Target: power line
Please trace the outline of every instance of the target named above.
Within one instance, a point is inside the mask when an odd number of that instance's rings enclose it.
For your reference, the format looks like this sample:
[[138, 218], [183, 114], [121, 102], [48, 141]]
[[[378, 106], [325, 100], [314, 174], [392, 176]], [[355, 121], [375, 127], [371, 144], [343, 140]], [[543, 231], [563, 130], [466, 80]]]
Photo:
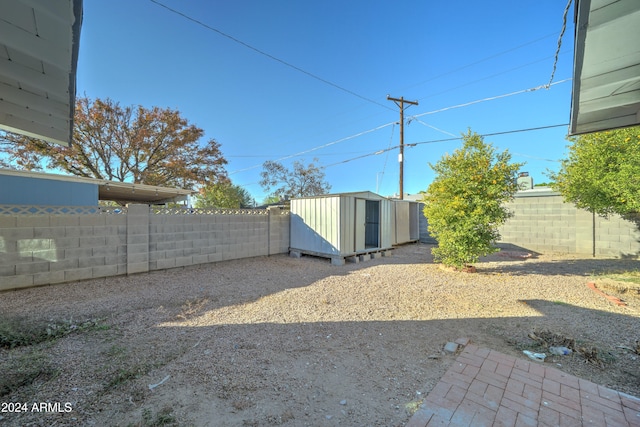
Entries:
[[422, 113], [412, 116], [412, 118], [416, 118], [449, 110], [468, 106], [484, 102], [508, 97], [520, 94], [529, 92], [533, 92], [542, 89], [547, 89], [552, 86], [570, 81], [572, 80], [572, 78], [568, 78], [563, 80], [552, 83], [529, 88], [500, 95], [485, 98], [465, 103], [452, 106], [446, 107], [440, 109]]
[[262, 55], [319, 81], [356, 97], [384, 108], [392, 110], [390, 107], [374, 100], [361, 95], [344, 87], [330, 81], [310, 72], [268, 53], [230, 35], [201, 21], [166, 5], [157, 0], [149, 0], [153, 3], [192, 22], [231, 40], [236, 43], [241, 45]]
[[[279, 158], [273, 161], [280, 161], [295, 157], [315, 151], [342, 142], [376, 131], [388, 126], [395, 124], [395, 122], [392, 122], [385, 124], [353, 135], [336, 140], [326, 144], [293, 154]], [[257, 168], [262, 166], [262, 164], [258, 164], [242, 169], [237, 170], [229, 173], [229, 175]]]
[[384, 180], [384, 176], [386, 169], [386, 167], [388, 160], [390, 148], [393, 141], [393, 137], [395, 128], [395, 124], [393, 125], [391, 133], [389, 143], [387, 150], [387, 155], [385, 156], [385, 160], [383, 165], [383, 169], [381, 173], [381, 176], [380, 183], [381, 185], [383, 178]]
[[[411, 121], [419, 117], [452, 109], [459, 108], [484, 102], [508, 97], [524, 93], [532, 92], [548, 87], [545, 85], [538, 86], [501, 95], [485, 98], [432, 111], [418, 114], [410, 117]], [[390, 122], [371, 129], [352, 135], [303, 151], [293, 154], [281, 157], [273, 161], [280, 161], [295, 157], [315, 151], [370, 133], [395, 124], [397, 122]], [[258, 164], [231, 172], [228, 174], [230, 175], [254, 169], [262, 166], [262, 164]], [[571, 80], [571, 77], [551, 84], [550, 86], [554, 86]], [[437, 140], [436, 142], [441, 142], [460, 139], [460, 138]], [[379, 153], [385, 152], [385, 149]], [[363, 157], [369, 156], [365, 154]], [[398, 148], [399, 146], [393, 147]]]
[[[561, 127], [570, 125], [567, 123], [563, 124], [560, 124], [529, 128], [505, 131], [490, 133], [480, 134], [479, 137], [486, 137], [510, 134], [528, 132], [549, 129]], [[397, 146], [391, 147], [366, 154], [327, 165], [322, 168], [325, 168], [346, 163], [368, 157], [381, 154], [388, 151], [401, 147], [398, 144]], [[423, 141], [414, 143], [406, 144], [407, 147], [413, 147], [418, 145], [429, 144], [462, 140], [462, 136], [458, 137], [435, 140]], [[544, 161], [549, 159], [540, 159]]]
[[551, 86], [556, 71], [558, 60], [559, 54], [561, 49], [562, 41], [563, 36], [566, 29], [567, 20], [567, 16], [572, 0], [568, 0], [568, 2], [565, 8], [563, 15], [563, 23], [561, 31], [558, 39], [554, 62], [551, 75], [547, 87]]
[[[517, 46], [495, 54], [481, 59], [476, 61], [448, 71], [442, 73], [423, 81], [409, 86], [403, 89], [409, 89], [443, 77], [448, 76], [459, 71], [469, 68], [473, 66], [489, 60], [517, 50], [545, 39], [552, 36], [556, 34], [556, 32], [553, 32], [533, 40]], [[525, 65], [531, 65], [531, 63]]]

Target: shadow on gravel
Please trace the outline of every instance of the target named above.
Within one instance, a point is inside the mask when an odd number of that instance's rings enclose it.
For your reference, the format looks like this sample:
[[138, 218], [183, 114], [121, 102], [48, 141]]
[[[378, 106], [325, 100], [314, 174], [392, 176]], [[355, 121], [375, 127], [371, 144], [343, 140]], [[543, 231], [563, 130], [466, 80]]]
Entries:
[[582, 259], [553, 259], [544, 261], [532, 259], [514, 263], [497, 265], [489, 265], [481, 262], [476, 265], [478, 274], [483, 274], [506, 273], [513, 275], [529, 275], [533, 274], [544, 275], [578, 275], [587, 276], [608, 273], [619, 273], [627, 271], [635, 271], [640, 270], [640, 261], [632, 259], [601, 259], [586, 258]]

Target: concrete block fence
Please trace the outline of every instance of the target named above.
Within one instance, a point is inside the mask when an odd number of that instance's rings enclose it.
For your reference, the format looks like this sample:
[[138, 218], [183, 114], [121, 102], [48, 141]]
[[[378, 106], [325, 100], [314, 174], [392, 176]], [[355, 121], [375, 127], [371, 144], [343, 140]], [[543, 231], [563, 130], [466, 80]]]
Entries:
[[[507, 209], [514, 214], [500, 229], [501, 239], [499, 243], [509, 244], [540, 253], [559, 253], [598, 256], [604, 257], [637, 258], [640, 254], [640, 232], [638, 226], [640, 222], [624, 219], [617, 215], [613, 215], [608, 218], [603, 218], [564, 202], [561, 195], [547, 188], [543, 188], [519, 192], [513, 201], [506, 204]], [[437, 243], [427, 232], [428, 221], [423, 213], [423, 203], [420, 207], [420, 242]]]
[[[146, 205], [131, 205], [126, 208], [26, 206], [0, 205], [0, 291], [18, 288], [137, 273], [236, 259], [285, 253], [289, 252], [290, 236], [290, 217], [288, 212], [275, 208], [264, 210], [175, 209], [150, 207]], [[518, 193], [513, 201], [506, 206], [514, 214], [501, 229], [502, 242], [540, 253], [571, 253], [585, 255], [637, 258], [640, 254], [640, 234], [637, 223], [615, 216], [605, 219], [563, 202], [561, 195], [548, 190], [532, 190]], [[428, 235], [428, 221], [420, 210], [420, 241], [430, 243], [436, 242]]]
[[289, 249], [289, 212], [274, 208], [267, 210], [206, 210], [158, 209], [143, 205], [131, 205], [127, 208], [22, 206], [2, 205], [0, 209], [0, 291], [18, 288], [137, 273], [242, 258], [287, 253]]
[[565, 203], [561, 195], [550, 190], [543, 189], [520, 192], [513, 201], [507, 204], [507, 208], [514, 214], [500, 230], [502, 238], [501, 242], [513, 244], [539, 253], [563, 253], [626, 258], [624, 257], [637, 258], [640, 254], [640, 233], [637, 222], [615, 215], [605, 218], [577, 208], [573, 204]]

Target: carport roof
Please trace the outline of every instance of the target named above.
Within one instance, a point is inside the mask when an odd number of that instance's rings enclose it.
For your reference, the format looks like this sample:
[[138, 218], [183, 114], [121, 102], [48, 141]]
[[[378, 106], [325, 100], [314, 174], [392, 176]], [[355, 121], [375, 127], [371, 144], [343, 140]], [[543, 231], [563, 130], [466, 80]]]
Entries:
[[71, 142], [76, 89], [76, 73], [82, 17], [82, 0], [0, 0], [0, 129], [33, 137], [68, 146]]

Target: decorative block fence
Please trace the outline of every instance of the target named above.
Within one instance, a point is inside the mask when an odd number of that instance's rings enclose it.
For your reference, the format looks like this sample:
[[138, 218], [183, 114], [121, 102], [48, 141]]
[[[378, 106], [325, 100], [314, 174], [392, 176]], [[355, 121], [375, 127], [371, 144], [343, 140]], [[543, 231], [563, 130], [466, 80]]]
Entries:
[[151, 271], [233, 259], [287, 253], [289, 249], [289, 213], [276, 208], [265, 210], [184, 209], [156, 208], [145, 205], [131, 205], [127, 208], [26, 206], [0, 205], [0, 290], [10, 289]]

